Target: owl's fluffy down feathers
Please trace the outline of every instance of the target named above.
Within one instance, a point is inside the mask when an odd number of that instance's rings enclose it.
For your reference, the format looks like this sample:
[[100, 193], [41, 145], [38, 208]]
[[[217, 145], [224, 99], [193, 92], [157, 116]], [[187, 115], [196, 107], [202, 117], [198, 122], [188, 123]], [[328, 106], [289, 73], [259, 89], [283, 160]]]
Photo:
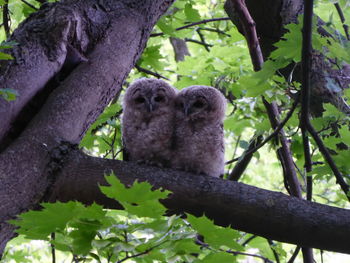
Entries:
[[173, 138], [174, 116], [174, 101], [177, 93], [175, 89], [164, 81], [156, 79], [152, 79], [142, 78], [132, 83], [125, 93], [123, 104], [122, 131], [124, 148], [127, 153], [129, 160], [159, 166], [169, 166], [171, 155], [171, 147]]
[[223, 121], [225, 115], [226, 101], [224, 97], [219, 91], [212, 87], [206, 86], [191, 86], [184, 89], [178, 94], [175, 104], [176, 111], [175, 116], [175, 149], [173, 153], [172, 164], [172, 168], [218, 177], [224, 173], [224, 144]]

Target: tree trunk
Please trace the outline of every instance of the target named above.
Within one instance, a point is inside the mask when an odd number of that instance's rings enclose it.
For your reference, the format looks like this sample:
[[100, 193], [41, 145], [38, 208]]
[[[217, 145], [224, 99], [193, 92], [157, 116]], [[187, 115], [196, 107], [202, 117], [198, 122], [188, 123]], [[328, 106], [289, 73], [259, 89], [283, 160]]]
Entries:
[[[141, 166], [135, 164], [89, 157], [82, 154], [70, 146], [78, 143], [88, 128], [111, 100], [120, 92], [121, 85], [141, 53], [155, 23], [171, 4], [172, 0], [66, 0], [59, 3], [47, 4], [21, 24], [10, 39], [19, 43], [11, 52], [16, 60], [2, 62], [0, 80], [2, 84], [17, 91], [20, 96], [13, 102], [0, 101], [0, 182], [0, 256], [8, 240], [14, 236], [13, 229], [6, 221], [27, 210], [36, 208], [41, 201], [52, 200], [80, 200], [86, 203], [97, 201], [110, 207], [118, 207], [118, 205], [103, 197], [96, 187], [98, 182], [103, 182], [102, 172], [113, 170], [126, 183], [131, 183], [134, 179], [147, 180], [157, 187], [163, 187], [174, 192], [174, 197], [163, 202], [174, 212], [185, 211], [196, 214], [204, 213], [213, 218], [217, 224], [226, 225], [277, 240], [346, 253], [350, 253], [347, 242], [350, 211], [316, 204], [242, 184], [209, 177], [195, 176], [181, 172]], [[273, 7], [277, 1], [268, 1]], [[31, 104], [38, 104], [33, 111]]]
[[[1, 83], [16, 90], [20, 94], [14, 102], [0, 101], [1, 124], [0, 129], [0, 141], [5, 139], [8, 146], [0, 155], [0, 228], [0, 255], [7, 242], [13, 235], [13, 227], [8, 225], [6, 221], [13, 218], [20, 213], [36, 207], [38, 203], [44, 199], [55, 179], [54, 174], [56, 167], [52, 161], [60, 157], [53, 155], [53, 150], [65, 141], [75, 144], [79, 142], [90, 125], [120, 90], [124, 80], [142, 52], [153, 26], [173, 1], [169, 0], [122, 1], [68, 0], [46, 6], [22, 23], [9, 40], [15, 40], [19, 45], [13, 49], [12, 54], [16, 59], [2, 64]], [[45, 89], [45, 85], [62, 67], [67, 58], [67, 51], [70, 47], [80, 57], [87, 57], [69, 75], [50, 95], [45, 103], [24, 130], [16, 129], [16, 121], [24, 107], [39, 91]], [[11, 130], [17, 130], [16, 134], [11, 134]]]
[[[273, 44], [279, 41], [285, 32], [284, 25], [291, 23], [298, 23], [298, 17], [303, 11], [303, 0], [268, 0], [264, 1], [254, 0], [245, 0], [248, 10], [256, 24], [256, 29], [264, 59], [266, 60], [275, 48]], [[323, 111], [322, 103], [330, 103], [346, 114], [350, 116], [350, 107], [342, 97], [344, 89], [349, 88], [350, 80], [348, 77], [350, 73], [350, 65], [342, 63], [339, 64], [336, 70], [334, 66], [336, 62], [318, 51], [314, 51], [312, 55], [312, 68], [311, 81], [312, 85], [311, 110], [313, 115], [317, 116], [321, 116]], [[280, 71], [287, 80], [291, 75], [293, 81], [297, 81], [301, 83], [301, 65], [293, 63]], [[243, 28], [232, 3], [232, 0], [226, 0], [225, 5], [225, 11], [243, 35]], [[318, 33], [324, 37], [333, 37], [323, 28], [324, 22], [318, 19]]]

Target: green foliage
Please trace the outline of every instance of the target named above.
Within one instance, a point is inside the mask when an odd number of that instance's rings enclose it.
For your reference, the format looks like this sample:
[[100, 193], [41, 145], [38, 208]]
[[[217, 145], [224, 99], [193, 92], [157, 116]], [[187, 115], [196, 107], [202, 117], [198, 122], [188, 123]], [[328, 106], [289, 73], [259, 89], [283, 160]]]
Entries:
[[[124, 211], [106, 210], [95, 204], [87, 208], [78, 202], [42, 204], [43, 210], [24, 213], [15, 224], [19, 226], [20, 238], [9, 244], [5, 261], [26, 262], [49, 262], [50, 255], [48, 242], [54, 244], [62, 261], [74, 256], [77, 261], [115, 262], [129, 258], [129, 262], [233, 262], [247, 260], [248, 256], [231, 253], [227, 251], [252, 253], [275, 262], [273, 250], [278, 254], [281, 262], [287, 262], [294, 250], [293, 246], [277, 242], [270, 244], [263, 238], [257, 237], [244, 246], [244, 241], [252, 236], [231, 229], [218, 227], [205, 217], [197, 218], [188, 214], [186, 219], [176, 216], [164, 216], [166, 210], [158, 200], [166, 198], [168, 191], [151, 191], [151, 185], [137, 182], [127, 188], [112, 175], [106, 178], [110, 186], [100, 187], [105, 195], [116, 200], [124, 207]], [[282, 120], [291, 107], [293, 94], [300, 91], [300, 84], [292, 78], [285, 80], [280, 76], [280, 69], [291, 63], [301, 63], [302, 16], [297, 24], [286, 25], [286, 32], [282, 39], [275, 44], [276, 50], [272, 53], [260, 72], [253, 72], [248, 49], [244, 38], [230, 21], [215, 21], [178, 30], [179, 28], [202, 20], [227, 16], [223, 10], [223, 1], [201, 0], [177, 0], [167, 13], [158, 21], [153, 33], [164, 33], [150, 38], [142, 55], [137, 63], [139, 67], [158, 73], [169, 79], [172, 84], [179, 89], [192, 85], [212, 85], [218, 87], [228, 99], [227, 117], [224, 124], [226, 140], [226, 160], [240, 157], [251, 139], [259, 135], [266, 136], [273, 132], [261, 98], [262, 94], [267, 101], [277, 101]], [[88, 130], [80, 145], [86, 151], [95, 156], [121, 160], [120, 152], [122, 147], [120, 117], [122, 110], [120, 100], [111, 103]], [[350, 119], [333, 106], [325, 103], [322, 117], [313, 117], [312, 122], [349, 184], [349, 176]], [[315, 26], [313, 30], [313, 48], [337, 62], [335, 68], [350, 60], [349, 43], [345, 40], [341, 22], [333, 5], [335, 1], [317, 0], [315, 12], [325, 21], [324, 29], [335, 37], [320, 37]], [[286, 193], [281, 167], [275, 153], [277, 146], [274, 140], [257, 152], [242, 177], [241, 182], [272, 190]], [[313, 201], [349, 208], [344, 194], [340, 191], [329, 166], [325, 162], [315, 143], [311, 139], [312, 160], [315, 164], [311, 173], [314, 184]], [[299, 125], [298, 108], [284, 128], [292, 150], [302, 189], [305, 190], [304, 154]], [[28, 5], [18, 0], [10, 2], [12, 30], [33, 11]], [[169, 37], [176, 37], [185, 40], [190, 54], [184, 61], [176, 62], [174, 58], [174, 50], [169, 41]], [[27, 251], [23, 238], [45, 240], [37, 249]], [[338, 1], [343, 11], [347, 25], [350, 20], [350, 0]], [[17, 95], [13, 90], [0, 87], [0, 96], [12, 101]], [[125, 85], [142, 76], [153, 77], [134, 68]], [[329, 81], [328, 86], [330, 90], [338, 89], [337, 83]], [[235, 163], [226, 166], [227, 174], [231, 172]], [[350, 100], [350, 89], [346, 89], [344, 98]], [[197, 234], [203, 235], [204, 245], [197, 240]], [[38, 1], [26, 0], [38, 8]], [[0, 33], [0, 41], [5, 39], [3, 29]], [[0, 53], [0, 59], [9, 59], [4, 53]], [[51, 241], [50, 233], [55, 233], [55, 239]], [[332, 253], [328, 262], [334, 262]], [[5, 2], [0, 0], [0, 6]]]
[[[16, 231], [23, 238], [31, 240], [40, 240], [49, 241], [57, 250], [72, 254], [79, 258], [86, 260], [94, 260], [101, 262], [107, 259], [114, 262], [118, 260], [122, 261], [132, 257], [135, 262], [152, 262], [156, 261], [165, 262], [211, 262], [216, 259], [225, 258], [235, 261], [235, 256], [227, 254], [226, 250], [242, 250], [242, 246], [236, 242], [242, 235], [232, 229], [215, 226], [213, 222], [204, 217], [199, 218], [189, 215], [187, 221], [178, 216], [164, 216], [166, 210], [159, 200], [167, 197], [170, 191], [151, 190], [152, 186], [147, 182], [139, 183], [135, 182], [131, 187], [124, 186], [114, 175], [105, 177], [110, 186], [101, 186], [101, 190], [108, 197], [117, 201], [124, 207], [125, 211], [107, 210], [96, 204], [87, 207], [78, 202], [58, 203], [44, 203], [41, 210], [25, 212], [16, 220], [10, 222], [19, 227]], [[5, 262], [11, 260], [20, 260], [24, 257], [22, 251], [9, 248]], [[204, 236], [205, 244], [195, 244], [197, 232]], [[54, 233], [54, 239], [50, 238], [50, 233]]]

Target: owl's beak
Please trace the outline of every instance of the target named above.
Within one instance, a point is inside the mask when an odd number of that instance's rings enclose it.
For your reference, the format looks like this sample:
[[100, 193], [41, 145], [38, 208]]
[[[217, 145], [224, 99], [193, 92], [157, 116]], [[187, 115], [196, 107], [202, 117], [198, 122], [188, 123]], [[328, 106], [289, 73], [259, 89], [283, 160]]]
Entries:
[[190, 107], [187, 105], [185, 105], [184, 108], [184, 113], [186, 117], [190, 114]]
[[147, 110], [148, 112], [152, 112], [154, 109], [154, 105], [152, 104], [153, 103], [148, 101], [147, 104]]

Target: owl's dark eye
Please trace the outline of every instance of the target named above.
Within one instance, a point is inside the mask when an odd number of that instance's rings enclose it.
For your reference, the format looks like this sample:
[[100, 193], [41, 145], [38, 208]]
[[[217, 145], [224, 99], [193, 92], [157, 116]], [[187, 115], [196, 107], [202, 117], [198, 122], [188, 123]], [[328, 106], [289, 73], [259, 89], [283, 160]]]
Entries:
[[193, 107], [198, 108], [200, 108], [204, 107], [204, 103], [201, 101], [196, 101], [193, 105]]
[[175, 104], [176, 108], [177, 108], [181, 110], [184, 108], [184, 104], [182, 102], [178, 102]]
[[159, 95], [157, 96], [156, 96], [154, 100], [156, 101], [154, 102], [163, 102], [165, 99], [163, 96]]
[[146, 102], [144, 101], [146, 100], [142, 97], [137, 97], [135, 100], [136, 103], [139, 104]]

